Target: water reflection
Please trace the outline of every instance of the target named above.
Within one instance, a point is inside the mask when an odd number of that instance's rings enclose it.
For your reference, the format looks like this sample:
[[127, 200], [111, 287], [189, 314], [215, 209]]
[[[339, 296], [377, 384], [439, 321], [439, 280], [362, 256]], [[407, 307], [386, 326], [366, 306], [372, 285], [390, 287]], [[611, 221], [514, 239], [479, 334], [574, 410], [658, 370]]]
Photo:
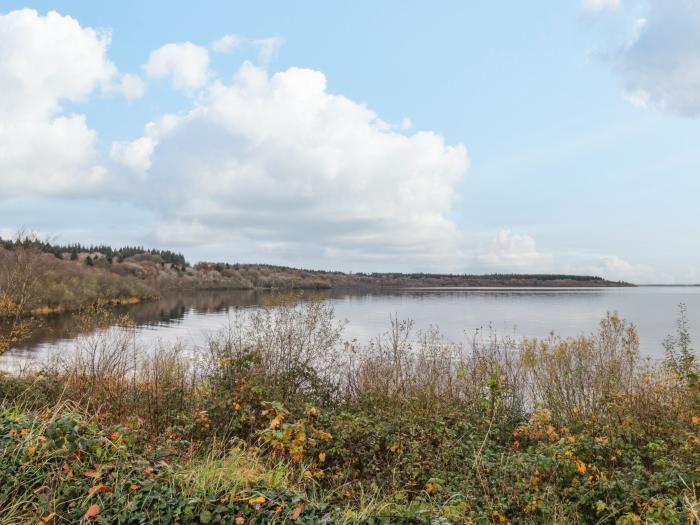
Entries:
[[[700, 335], [700, 287], [642, 287], [637, 288], [554, 288], [436, 288], [377, 290], [329, 290], [298, 295], [298, 299], [305, 300], [314, 295], [332, 303], [338, 318], [347, 320], [346, 337], [366, 341], [387, 329], [390, 316], [396, 315], [401, 319], [413, 319], [417, 328], [436, 326], [452, 341], [461, 341], [476, 329], [490, 328], [502, 334], [543, 338], [553, 330], [566, 337], [593, 332], [607, 311], [615, 311], [638, 326], [642, 351], [650, 356], [659, 356], [663, 337], [674, 330], [678, 303], [687, 303], [692, 335]], [[231, 313], [237, 308], [252, 308], [278, 299], [278, 295], [259, 291], [229, 291], [183, 292], [164, 295], [160, 300], [121, 307], [116, 311], [127, 314], [138, 325], [137, 336], [143, 344], [178, 341], [192, 345], [200, 343], [211, 333], [225, 326]], [[55, 315], [45, 319], [29, 342], [0, 356], [0, 366], [5, 368], [71, 349], [77, 335], [75, 319], [69, 315]]]

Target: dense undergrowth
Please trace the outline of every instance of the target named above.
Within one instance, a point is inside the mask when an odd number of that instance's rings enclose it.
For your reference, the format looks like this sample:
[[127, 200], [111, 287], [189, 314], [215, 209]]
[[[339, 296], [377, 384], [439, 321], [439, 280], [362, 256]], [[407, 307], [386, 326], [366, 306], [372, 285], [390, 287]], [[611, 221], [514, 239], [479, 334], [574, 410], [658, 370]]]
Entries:
[[79, 351], [47, 363], [42, 371], [0, 378], [0, 524], [36, 522], [75, 523], [580, 523], [659, 524], [700, 523], [700, 397], [696, 364], [683, 314], [676, 338], [668, 338], [664, 363], [651, 363], [640, 358], [635, 328], [612, 314], [602, 321], [598, 332], [586, 338], [518, 341], [478, 333], [467, 346], [444, 341], [438, 332], [414, 333], [409, 322], [393, 321], [390, 331], [363, 348], [341, 340], [341, 327], [327, 303], [285, 303], [233, 316], [228, 329], [212, 337], [207, 346], [194, 353], [178, 347], [141, 349], [125, 319], [123, 326], [82, 338]]

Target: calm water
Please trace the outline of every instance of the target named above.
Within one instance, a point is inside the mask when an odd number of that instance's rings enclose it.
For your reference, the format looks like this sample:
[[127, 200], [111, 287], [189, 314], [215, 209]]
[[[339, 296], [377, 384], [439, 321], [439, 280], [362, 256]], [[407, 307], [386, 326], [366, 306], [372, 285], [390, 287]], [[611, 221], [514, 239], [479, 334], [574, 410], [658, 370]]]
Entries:
[[[661, 343], [665, 336], [675, 330], [678, 303], [686, 303], [694, 341], [700, 342], [700, 287], [641, 287], [635, 288], [577, 289], [407, 289], [378, 293], [347, 293], [336, 291], [325, 293], [324, 298], [332, 303], [338, 318], [347, 320], [345, 338], [366, 341], [388, 329], [390, 316], [414, 320], [416, 328], [438, 327], [445, 336], [453, 341], [463, 341], [477, 329], [491, 329], [503, 335], [543, 337], [554, 331], [563, 336], [574, 336], [593, 332], [607, 311], [616, 311], [637, 326], [640, 337], [642, 352], [653, 357], [661, 356]], [[139, 304], [123, 309], [138, 323], [137, 338], [143, 344], [178, 341], [188, 345], [195, 345], [204, 341], [206, 337], [226, 325], [231, 314], [236, 308], [254, 308], [270, 297], [267, 293], [248, 291], [206, 291], [168, 296], [158, 301]], [[12, 349], [0, 358], [0, 368], [12, 368], [47, 358], [53, 353], [69, 351], [74, 344], [70, 317], [58, 316], [47, 321], [34, 339], [24, 347]]]

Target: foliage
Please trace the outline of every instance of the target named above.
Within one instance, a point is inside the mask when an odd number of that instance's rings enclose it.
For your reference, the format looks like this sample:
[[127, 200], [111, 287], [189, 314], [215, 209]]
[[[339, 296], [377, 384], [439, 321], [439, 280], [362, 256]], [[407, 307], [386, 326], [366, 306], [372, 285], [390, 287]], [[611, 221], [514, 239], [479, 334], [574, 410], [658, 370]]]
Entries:
[[92, 245], [86, 246], [76, 243], [63, 245], [47, 240], [42, 240], [35, 236], [27, 235], [20, 235], [12, 240], [3, 240], [0, 236], [0, 245], [7, 250], [11, 251], [18, 247], [35, 250], [45, 253], [49, 253], [60, 259], [67, 253], [72, 260], [74, 253], [76, 258], [79, 253], [100, 254], [110, 259], [124, 259], [138, 255], [149, 255], [159, 257], [163, 262], [181, 266], [189, 265], [183, 255], [169, 250], [146, 249], [142, 246], [127, 246], [116, 248], [105, 245]]
[[137, 350], [128, 322], [84, 339], [78, 352], [50, 365], [40, 375], [0, 378], [0, 507], [7, 524], [54, 512], [57, 522], [302, 523], [570, 523], [665, 524], [698, 523], [700, 474], [700, 401], [692, 376], [639, 359], [635, 328], [614, 314], [607, 315], [594, 335], [576, 338], [515, 341], [477, 333], [468, 348], [444, 340], [435, 330], [415, 335], [410, 322], [394, 321], [390, 330], [362, 349], [352, 342], [340, 344], [340, 326], [327, 303], [298, 304], [285, 299], [258, 312], [239, 312], [225, 331], [212, 337], [197, 359], [178, 347]]

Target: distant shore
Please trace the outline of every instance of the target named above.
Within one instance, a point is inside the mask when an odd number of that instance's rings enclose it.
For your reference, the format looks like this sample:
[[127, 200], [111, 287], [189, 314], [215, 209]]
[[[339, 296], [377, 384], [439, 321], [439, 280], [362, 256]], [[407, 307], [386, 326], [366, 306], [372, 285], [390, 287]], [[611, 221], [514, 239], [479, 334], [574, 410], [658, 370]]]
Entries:
[[[514, 288], [588, 288], [635, 286], [629, 283], [609, 281], [600, 277], [559, 274], [491, 274], [487, 275], [412, 273], [354, 273], [305, 269], [263, 264], [238, 264], [210, 262], [188, 263], [182, 254], [166, 250], [151, 250], [140, 247], [113, 248], [106, 246], [56, 245], [34, 239], [4, 241], [0, 239], [0, 267], [18, 268], [32, 279], [32, 297], [22, 304], [25, 314], [40, 315], [76, 310], [98, 302], [109, 306], [151, 299], [173, 290], [266, 290], [277, 291], [347, 289], [381, 289], [415, 287], [438, 288], [460, 287], [487, 288], [499, 287]], [[19, 286], [6, 283], [5, 289]]]

